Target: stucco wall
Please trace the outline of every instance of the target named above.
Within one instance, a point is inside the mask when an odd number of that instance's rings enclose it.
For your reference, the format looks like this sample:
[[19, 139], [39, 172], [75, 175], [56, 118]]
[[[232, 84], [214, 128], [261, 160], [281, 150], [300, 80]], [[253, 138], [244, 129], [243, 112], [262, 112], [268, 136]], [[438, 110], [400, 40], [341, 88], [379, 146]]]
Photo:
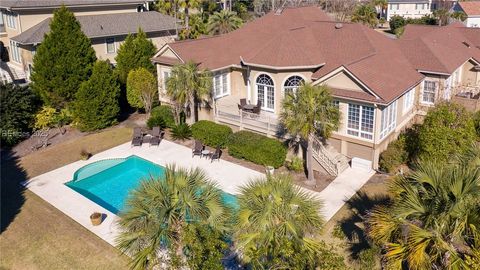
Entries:
[[468, 19], [464, 22], [467, 27], [478, 27], [476, 28], [480, 27], [480, 16], [472, 17], [474, 16], [467, 18]]
[[389, 4], [388, 3], [387, 14], [387, 21], [388, 19], [389, 21], [392, 16], [397, 15], [402, 16], [408, 18], [419, 18], [423, 16], [431, 13], [430, 5], [428, 2], [426, 8], [424, 9], [416, 9], [416, 4], [414, 3], [400, 3], [398, 6], [398, 10], [396, 10], [392, 9], [392, 4], [395, 4], [393, 3]]

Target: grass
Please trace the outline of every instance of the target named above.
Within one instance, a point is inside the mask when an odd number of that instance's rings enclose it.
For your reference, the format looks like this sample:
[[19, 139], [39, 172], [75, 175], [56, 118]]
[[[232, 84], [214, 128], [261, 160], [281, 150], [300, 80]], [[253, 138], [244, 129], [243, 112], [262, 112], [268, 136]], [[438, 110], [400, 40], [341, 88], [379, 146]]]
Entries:
[[128, 141], [131, 137], [131, 129], [118, 127], [62, 143], [31, 154], [20, 159], [13, 159], [1, 164], [2, 173], [1, 204], [2, 209], [0, 243], [0, 269], [127, 269], [128, 259], [116, 249], [98, 237], [28, 190], [23, 190], [19, 183], [25, 180], [80, 159], [82, 148], [93, 154]]

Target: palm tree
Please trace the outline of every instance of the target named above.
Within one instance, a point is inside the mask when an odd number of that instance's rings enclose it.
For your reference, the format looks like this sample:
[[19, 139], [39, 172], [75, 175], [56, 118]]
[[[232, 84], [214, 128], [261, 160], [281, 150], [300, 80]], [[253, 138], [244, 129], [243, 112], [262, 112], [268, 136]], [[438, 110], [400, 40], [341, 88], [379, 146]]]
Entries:
[[390, 190], [393, 195], [392, 205], [374, 208], [369, 218], [369, 234], [373, 240], [384, 247], [387, 266], [393, 269], [401, 269], [403, 265], [410, 269], [469, 269], [465, 264], [464, 257], [472, 253], [472, 240], [474, 236], [473, 227], [479, 228], [480, 222], [480, 198], [480, 166], [458, 163], [442, 164], [434, 161], [420, 162], [412, 174], [395, 179], [391, 184]]
[[328, 138], [333, 130], [337, 129], [339, 124], [340, 114], [338, 108], [333, 105], [329, 89], [325, 86], [313, 86], [310, 84], [306, 84], [299, 87], [296, 93], [288, 93], [282, 103], [281, 121], [289, 133], [295, 136], [300, 136], [303, 140], [307, 142], [307, 159], [308, 179], [307, 184], [314, 185], [315, 181], [313, 174], [313, 169], [312, 165], [313, 161], [313, 137], [318, 134], [324, 138]]
[[[287, 264], [297, 256], [297, 252], [287, 255], [283, 251], [293, 245], [295, 251], [306, 249], [313, 251], [318, 250], [318, 244], [313, 237], [319, 232], [323, 224], [323, 220], [319, 213], [322, 205], [320, 201], [303, 191], [297, 186], [293, 185], [291, 176], [284, 174], [272, 176], [268, 175], [264, 178], [253, 180], [241, 188], [238, 200], [240, 207], [238, 214], [238, 221], [234, 228], [234, 240], [245, 261], [253, 265], [254, 269], [267, 269], [264, 265], [271, 265], [270, 269], [289, 269], [289, 267], [280, 268], [280, 264]], [[277, 264], [275, 268], [272, 264]]]
[[179, 116], [180, 112], [186, 109], [187, 115], [190, 113], [190, 107], [193, 103], [194, 117], [194, 122], [198, 121], [198, 107], [200, 102], [208, 100], [211, 94], [212, 80], [211, 73], [207, 70], [202, 71], [198, 67], [198, 65], [192, 62], [187, 62], [189, 63], [175, 65], [171, 71], [171, 75], [167, 81], [167, 93], [176, 104], [175, 108], [176, 122], [179, 123]]
[[367, 25], [373, 28], [374, 27], [378, 24], [377, 15], [375, 8], [372, 5], [368, 4], [364, 4], [359, 6], [358, 6], [356, 10], [354, 12], [351, 18], [352, 22], [359, 22], [363, 24]]
[[190, 27], [189, 24], [190, 13], [189, 12], [190, 9], [194, 9], [199, 7], [201, 2], [203, 1], [199, 0], [180, 0], [180, 8], [181, 6], [184, 10], [185, 22], [185, 26], [187, 30], [188, 31]]
[[168, 254], [171, 258], [176, 256], [182, 260], [184, 243], [182, 241], [186, 226], [193, 223], [211, 227], [216, 230], [225, 230], [228, 216], [228, 210], [222, 203], [220, 190], [210, 181], [202, 170], [198, 169], [187, 170], [182, 168], [176, 168], [174, 164], [166, 167], [164, 179], [156, 178], [142, 181], [139, 187], [130, 193], [125, 210], [119, 214], [121, 232], [117, 239], [117, 247], [132, 257], [131, 269], [150, 269], [166, 260], [158, 255], [167, 250], [174, 250]]
[[208, 27], [207, 32], [211, 34], [224, 34], [232, 31], [239, 28], [243, 22], [237, 15], [236, 12], [225, 10], [221, 10], [220, 12], [216, 12], [212, 15], [210, 17], [208, 21]]
[[373, 3], [375, 6], [379, 7], [380, 11], [380, 18], [385, 18], [385, 11], [387, 10], [388, 6], [388, 1], [386, 0], [374, 0]]

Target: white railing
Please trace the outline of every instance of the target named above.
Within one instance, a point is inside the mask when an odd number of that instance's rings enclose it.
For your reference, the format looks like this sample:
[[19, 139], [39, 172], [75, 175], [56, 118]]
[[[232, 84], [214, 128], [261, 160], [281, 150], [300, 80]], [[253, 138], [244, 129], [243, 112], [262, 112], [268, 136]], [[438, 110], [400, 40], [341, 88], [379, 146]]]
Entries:
[[331, 175], [336, 177], [338, 174], [338, 169], [337, 164], [334, 159], [328, 151], [323, 145], [323, 143], [316, 138], [312, 136], [311, 140], [313, 143], [312, 147], [313, 151], [313, 156], [324, 168]]
[[248, 129], [263, 133], [267, 135], [276, 136], [280, 128], [277, 118], [268, 114], [262, 114], [264, 113], [257, 114], [243, 111], [239, 111], [235, 113], [219, 109], [218, 108], [216, 116], [217, 120], [218, 121], [238, 126], [241, 130], [244, 129]]

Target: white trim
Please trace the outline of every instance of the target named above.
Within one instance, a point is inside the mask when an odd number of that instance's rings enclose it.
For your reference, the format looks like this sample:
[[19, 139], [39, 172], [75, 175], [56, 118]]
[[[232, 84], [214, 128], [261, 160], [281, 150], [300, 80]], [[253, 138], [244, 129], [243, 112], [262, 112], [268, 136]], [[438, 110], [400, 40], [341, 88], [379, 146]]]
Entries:
[[284, 77], [284, 78], [281, 84], [281, 93], [283, 97], [285, 94], [284, 89], [284, 85], [287, 80], [292, 77], [295, 76], [301, 77], [304, 81], [306, 83], [307, 83], [307, 79], [302, 74], [298, 73], [291, 73]]
[[422, 70], [417, 70], [418, 72], [423, 73], [433, 74], [446, 76], [450, 76], [451, 74], [439, 72], [432, 71]]
[[[424, 105], [430, 105], [428, 106], [434, 105], [435, 101], [437, 98], [439, 87], [439, 81], [433, 80], [425, 80], [422, 82], [421, 89], [420, 103]], [[432, 102], [424, 101], [423, 97], [424, 95], [424, 86], [425, 82], [431, 82], [435, 83], [436, 86], [434, 92], [434, 101]]]
[[344, 71], [354, 79], [354, 81], [361, 85], [364, 89], [378, 99], [381, 99], [376, 93], [365, 84], [362, 82], [352, 73], [345, 67], [343, 65], [319, 78], [312, 83], [312, 85], [316, 85], [325, 81], [333, 77], [339, 73], [339, 72]]
[[[412, 88], [403, 95], [403, 102], [402, 111], [402, 115], [404, 115], [412, 109], [415, 102], [416, 87]], [[410, 95], [409, 99], [407, 101], [407, 95]], [[411, 101], [410, 103], [406, 103], [409, 101]]]
[[167, 50], [165, 49], [170, 49], [175, 55], [182, 63], [186, 63], [185, 62], [171, 47], [167, 44], [166, 44], [161, 48], [160, 48], [158, 52], [155, 54], [153, 58], [158, 57], [163, 53]]
[[[345, 127], [345, 133], [344, 133], [346, 136], [358, 139], [364, 140], [370, 142], [374, 142], [375, 135], [376, 131], [376, 107], [371, 105], [373, 104], [368, 104], [364, 105], [359, 103], [345, 103], [347, 104]], [[372, 133], [364, 131], [361, 130], [362, 126], [362, 120], [363, 112], [362, 107], [368, 107], [373, 108], [373, 118]], [[358, 121], [359, 126], [358, 130], [353, 129], [348, 127], [349, 117], [349, 109], [350, 105], [355, 105], [359, 106], [359, 123]], [[372, 138], [371, 139], [365, 138], [361, 136], [361, 133], [367, 134], [372, 136]], [[358, 132], [358, 136], [354, 135], [348, 133], [349, 130], [356, 132]]]
[[305, 69], [313, 69], [321, 67], [325, 65], [327, 63], [323, 63], [314, 65], [302, 66], [275, 66], [259, 64], [245, 62], [241, 55], [240, 58], [241, 62], [245, 65], [263, 68], [278, 70], [286, 70]]
[[267, 105], [265, 101], [267, 100], [267, 90], [265, 89], [264, 100], [262, 100], [262, 105], [261, 109], [265, 111], [272, 112], [274, 113], [275, 111], [276, 99], [275, 101], [276, 88], [275, 90], [276, 84], [274, 78], [272, 75], [266, 72], [259, 72], [255, 77], [253, 82], [255, 87], [255, 100], [254, 104], [257, 104], [258, 102], [258, 91], [257, 80], [259, 76], [263, 75], [267, 75], [273, 82], [273, 89], [274, 93], [273, 95], [274, 99], [273, 109], [266, 107]]
[[[231, 72], [227, 72], [229, 71], [220, 73], [218, 73], [213, 75], [212, 78], [212, 90], [214, 98], [214, 99], [218, 99], [223, 97], [228, 96], [231, 94], [231, 84], [230, 86], [231, 81], [230, 76]], [[221, 93], [218, 95], [216, 95], [215, 83], [215, 79], [216, 77], [220, 77], [221, 83], [220, 81]], [[227, 90], [228, 91], [224, 93], [223, 90], [223, 84], [226, 84]], [[223, 75], [226, 75], [226, 82], [223, 82]]]

